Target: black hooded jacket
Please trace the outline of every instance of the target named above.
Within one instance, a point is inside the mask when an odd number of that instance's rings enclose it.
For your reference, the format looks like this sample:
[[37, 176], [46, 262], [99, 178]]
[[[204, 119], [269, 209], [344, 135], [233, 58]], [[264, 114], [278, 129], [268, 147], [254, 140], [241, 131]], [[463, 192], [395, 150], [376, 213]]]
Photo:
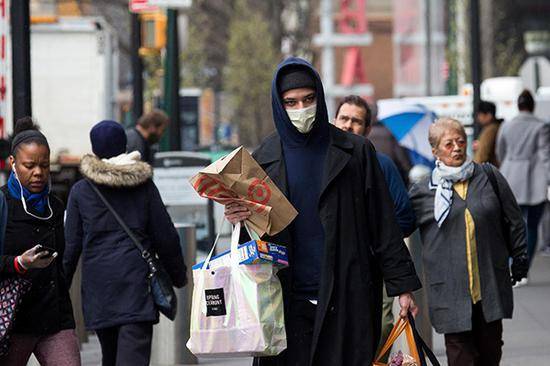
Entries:
[[[307, 62], [296, 58], [291, 58], [284, 61], [277, 69], [276, 76], [281, 68], [291, 65], [300, 65], [310, 68], [317, 81], [317, 120], [311, 132], [315, 136], [315, 128], [326, 130], [328, 138], [316, 206], [324, 235], [322, 256], [320, 260], [318, 302], [312, 339], [310, 365], [321, 366], [326, 365], [371, 366], [379, 339], [381, 319], [382, 289], [382, 279], [385, 283], [388, 296], [394, 296], [419, 289], [421, 285], [395, 219], [394, 206], [372, 145], [362, 137], [344, 132], [329, 124], [321, 82], [317, 74]], [[290, 198], [287, 162], [285, 155], [287, 139], [299, 136], [294, 133], [290, 122], [280, 100], [275, 76], [272, 92], [274, 121], [278, 132], [267, 137], [253, 154], [256, 160], [285, 195]], [[295, 270], [290, 269], [301, 261], [298, 257], [300, 243], [294, 243], [291, 226], [273, 237], [264, 239], [288, 246], [290, 267], [279, 272], [283, 290], [285, 306], [285, 318], [287, 322], [293, 294]], [[288, 349], [276, 357], [255, 359], [255, 365], [286, 365]], [[327, 123], [318, 123], [320, 118]]]

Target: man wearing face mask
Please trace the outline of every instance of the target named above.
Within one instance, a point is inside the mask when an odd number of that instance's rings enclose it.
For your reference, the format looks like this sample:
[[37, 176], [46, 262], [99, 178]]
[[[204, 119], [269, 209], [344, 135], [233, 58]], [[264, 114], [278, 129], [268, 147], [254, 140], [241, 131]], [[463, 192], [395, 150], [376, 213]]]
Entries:
[[127, 137], [127, 152], [138, 151], [141, 153], [141, 159], [146, 162], [152, 165], [154, 161], [154, 155], [156, 151], [156, 145], [160, 140], [165, 130], [169, 123], [169, 118], [166, 113], [157, 109], [155, 109], [150, 112], [140, 117], [135, 127], [126, 131]]
[[[310, 64], [300, 58], [289, 58], [278, 66], [272, 84], [272, 111], [277, 132], [266, 138], [253, 155], [261, 166], [300, 213], [289, 227], [274, 237], [264, 239], [288, 246], [290, 266], [279, 272], [284, 294], [287, 349], [276, 357], [256, 358], [254, 365], [305, 365], [371, 365], [379, 338], [381, 317], [382, 278], [385, 282], [388, 295], [399, 296], [402, 317], [418, 311], [410, 293], [421, 287], [408, 252], [403, 242], [394, 214], [393, 204], [371, 144], [361, 137], [346, 133], [330, 125], [325, 103], [323, 87], [318, 74]], [[251, 214], [247, 208], [236, 203], [226, 204], [225, 215], [232, 224], [244, 220]]]

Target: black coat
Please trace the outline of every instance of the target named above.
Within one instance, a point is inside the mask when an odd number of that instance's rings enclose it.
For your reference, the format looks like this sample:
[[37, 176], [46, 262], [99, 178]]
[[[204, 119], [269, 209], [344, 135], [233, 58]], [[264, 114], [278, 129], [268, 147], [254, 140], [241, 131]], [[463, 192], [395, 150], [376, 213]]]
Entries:
[[[88, 329], [100, 329], [125, 324], [150, 321], [158, 321], [158, 312], [155, 308], [147, 279], [148, 267], [141, 254], [86, 180], [80, 180], [71, 189], [67, 210], [66, 233], [67, 242], [66, 251], [63, 262], [68, 278], [72, 278], [81, 253], [82, 255], [82, 299], [85, 324]], [[157, 254], [172, 279], [174, 286], [181, 287], [186, 283], [186, 268], [184, 263], [178, 235], [161, 199], [158, 191], [151, 179], [151, 169], [149, 165], [141, 162], [124, 166], [117, 166], [105, 163], [93, 156], [87, 156], [82, 159], [81, 170], [84, 176], [93, 181], [120, 216], [141, 241], [142, 245]]]
[[0, 268], [1, 277], [17, 275], [13, 267], [13, 259], [17, 256], [39, 244], [55, 249], [58, 255], [51, 265], [43, 269], [29, 269], [22, 277], [31, 281], [31, 289], [23, 298], [18, 310], [14, 327], [14, 333], [39, 335], [52, 334], [64, 329], [71, 329], [75, 327], [71, 303], [67, 285], [63, 272], [61, 259], [64, 253], [65, 241], [63, 227], [64, 207], [62, 202], [54, 196], [50, 194], [50, 203], [53, 213], [52, 219], [40, 220], [29, 215], [24, 211], [21, 201], [12, 197], [8, 192], [7, 185], [1, 188], [7, 204], [7, 222], [4, 240], [4, 251]]
[[[382, 298], [382, 279], [384, 279], [388, 295], [393, 296], [419, 289], [421, 285], [395, 219], [393, 204], [372, 145], [362, 137], [343, 132], [330, 126], [330, 143], [325, 163], [319, 207], [319, 213], [325, 232], [325, 253], [322, 269], [318, 308], [313, 336], [311, 365], [322, 365], [371, 366], [379, 340]], [[285, 165], [279, 135], [273, 134], [265, 140], [253, 155], [258, 162], [283, 193], [287, 194]], [[292, 283], [291, 272], [289, 268], [279, 271], [285, 301], [285, 314], [289, 311]], [[267, 240], [288, 245], [291, 265], [293, 244], [289, 230], [285, 229], [274, 237]], [[255, 365], [286, 365], [284, 353], [277, 357], [256, 359]]]

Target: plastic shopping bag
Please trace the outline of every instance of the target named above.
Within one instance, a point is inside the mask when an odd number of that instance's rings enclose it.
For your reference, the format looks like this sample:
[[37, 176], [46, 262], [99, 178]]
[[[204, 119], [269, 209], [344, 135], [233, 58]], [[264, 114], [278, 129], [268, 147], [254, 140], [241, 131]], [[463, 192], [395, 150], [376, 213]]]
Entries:
[[[413, 316], [409, 313], [407, 319], [400, 318], [394, 326], [379, 354], [374, 361], [373, 366], [427, 366], [426, 358], [428, 358], [433, 366], [440, 366], [440, 364], [433, 353], [420, 336], [416, 328]], [[404, 353], [401, 351], [391, 357], [388, 365], [380, 361], [385, 354], [390, 350], [397, 339], [405, 331], [407, 343], [409, 350], [409, 354]]]
[[277, 267], [271, 264], [239, 264], [238, 255], [238, 243], [240, 232], [240, 224], [236, 224], [231, 240], [230, 264], [212, 269], [208, 267], [214, 247], [201, 268], [193, 270], [194, 287], [192, 303], [190, 337], [187, 346], [194, 355], [223, 356], [268, 356], [277, 355], [286, 348], [282, 292], [281, 284], [276, 276]]

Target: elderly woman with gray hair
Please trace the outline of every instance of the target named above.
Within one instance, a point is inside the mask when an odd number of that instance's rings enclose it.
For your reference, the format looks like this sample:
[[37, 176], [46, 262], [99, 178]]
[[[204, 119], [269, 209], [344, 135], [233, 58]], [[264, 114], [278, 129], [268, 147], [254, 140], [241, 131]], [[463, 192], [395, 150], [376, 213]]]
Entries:
[[[413, 185], [410, 192], [412, 204], [415, 212], [423, 243], [423, 255], [431, 323], [438, 333], [444, 333], [447, 357], [449, 366], [486, 366], [499, 365], [502, 353], [502, 318], [512, 318], [513, 306], [512, 283], [526, 276], [528, 267], [525, 237], [525, 226], [520, 209], [508, 184], [496, 168], [489, 164], [479, 165], [466, 156], [467, 140], [465, 130], [459, 121], [443, 117], [430, 126], [429, 139], [436, 162], [436, 166], [431, 175]], [[510, 275], [510, 257], [512, 262]]]

